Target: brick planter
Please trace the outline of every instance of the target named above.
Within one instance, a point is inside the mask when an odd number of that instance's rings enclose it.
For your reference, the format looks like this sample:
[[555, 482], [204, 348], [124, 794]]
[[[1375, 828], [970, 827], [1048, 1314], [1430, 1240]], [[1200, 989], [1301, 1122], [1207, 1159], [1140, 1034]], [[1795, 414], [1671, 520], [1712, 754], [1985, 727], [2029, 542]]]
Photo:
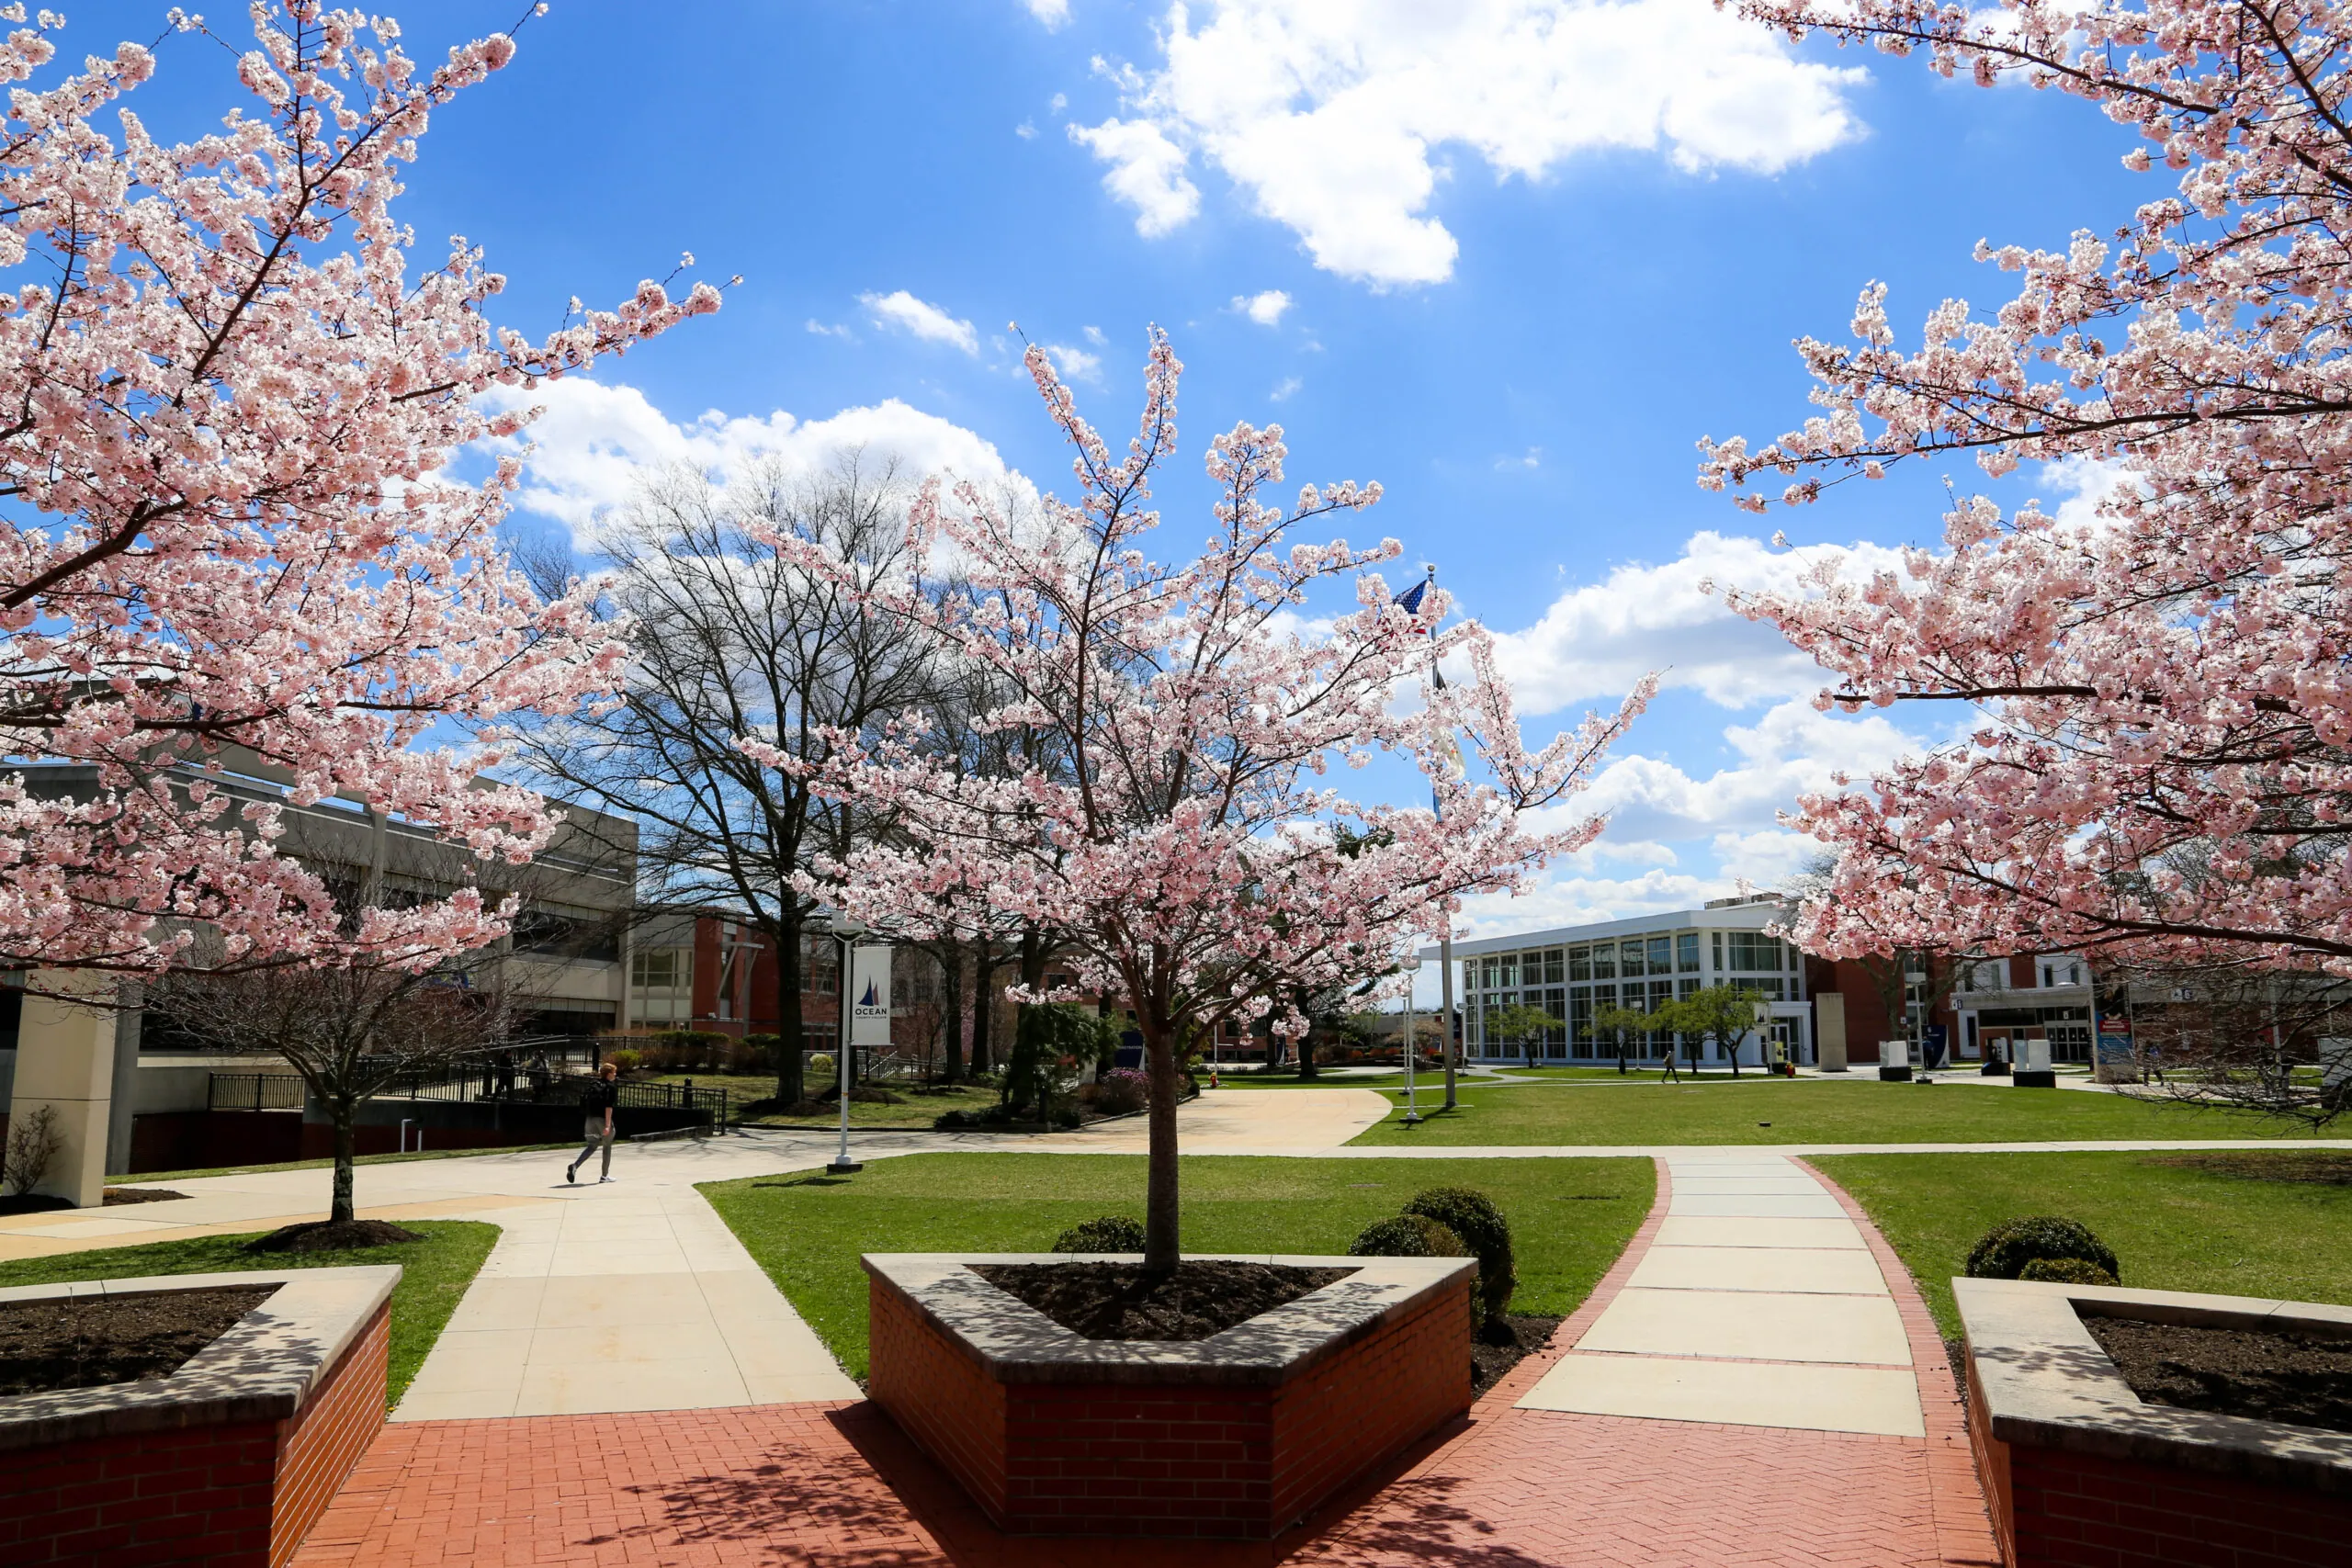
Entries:
[[0, 1303], [85, 1293], [123, 1295], [281, 1281], [278, 1291], [170, 1377], [0, 1398], [0, 1561], [14, 1568], [40, 1564], [103, 1563], [111, 1568], [202, 1563], [220, 1568], [281, 1568], [384, 1421], [390, 1292], [401, 1272], [394, 1266], [190, 1275], [0, 1290]]
[[1010, 1533], [1272, 1539], [1367, 1470], [1470, 1406], [1471, 1262], [1456, 1259], [1256, 1257], [1248, 1261], [1355, 1269], [1353, 1275], [1206, 1339], [1190, 1343], [1099, 1342], [1076, 1336], [972, 1273], [967, 1264], [1068, 1262], [1056, 1255], [868, 1254], [872, 1397]]
[[2278, 1568], [2352, 1565], [2352, 1434], [2142, 1403], [2082, 1323], [2080, 1313], [2203, 1326], [2307, 1332], [2352, 1339], [2352, 1308], [2259, 1299], [1959, 1278], [1952, 1282], [1967, 1340], [1970, 1434], [2005, 1561], [2012, 1568], [2154, 1568], [2158, 1565]]

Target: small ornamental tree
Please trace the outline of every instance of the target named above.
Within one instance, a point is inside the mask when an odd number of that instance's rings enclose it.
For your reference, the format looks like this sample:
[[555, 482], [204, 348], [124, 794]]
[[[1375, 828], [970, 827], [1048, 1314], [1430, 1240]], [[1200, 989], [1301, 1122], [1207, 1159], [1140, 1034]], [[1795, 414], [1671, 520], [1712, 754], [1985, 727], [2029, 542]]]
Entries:
[[[1515, 887], [1549, 856], [1591, 840], [1597, 819], [1530, 832], [1521, 814], [1572, 795], [1646, 698], [1646, 683], [1623, 707], [1532, 754], [1524, 749], [1485, 632], [1473, 623], [1437, 631], [1447, 600], [1430, 591], [1408, 610], [1370, 569], [1398, 555], [1394, 540], [1367, 548], [1295, 538], [1300, 527], [1374, 504], [1378, 486], [1304, 487], [1290, 516], [1268, 501], [1286, 457], [1279, 429], [1240, 424], [1211, 442], [1206, 467], [1220, 493], [1210, 535], [1195, 558], [1170, 565], [1147, 555], [1151, 486], [1175, 454], [1178, 361], [1158, 331], [1151, 334], [1141, 429], [1124, 457], [1114, 457], [1036, 347], [1026, 359], [1049, 412], [1075, 447], [1076, 500], [1048, 499], [1018, 527], [976, 490], [928, 487], [911, 513], [919, 549], [956, 567], [961, 587], [941, 594], [915, 578], [866, 591], [871, 613], [916, 621], [940, 641], [943, 660], [984, 669], [1000, 698], [975, 724], [1039, 736], [1050, 766], [1023, 760], [979, 776], [939, 758], [918, 715], [878, 735], [852, 737], [821, 766], [749, 739], [745, 749], [775, 766], [813, 768], [824, 789], [896, 812], [915, 849], [867, 848], [841, 865], [844, 902], [866, 921], [919, 934], [941, 924], [943, 906], [968, 905], [1054, 926], [1078, 987], [1116, 993], [1134, 1011], [1151, 1081], [1146, 1263], [1158, 1270], [1178, 1262], [1178, 1053], [1231, 1019], [1263, 1017], [1294, 1038], [1308, 1025], [1290, 998], [1389, 973], [1418, 932], [1443, 932], [1462, 895]], [[1382, 751], [1430, 778], [1442, 812], [1352, 802], [1325, 781]], [[1299, 609], [1328, 584], [1352, 585], [1354, 606], [1311, 630]], [[1403, 702], [1438, 659], [1459, 655], [1468, 678]], [[1483, 776], [1455, 767], [1454, 733], [1467, 737]]]
[[1703, 987], [1660, 1009], [1662, 1027], [1690, 1037], [1695, 1044], [1713, 1040], [1730, 1063], [1735, 1077], [1739, 1076], [1738, 1050], [1742, 1042], [1758, 1029], [1758, 1007], [1766, 1000], [1763, 993], [1754, 988], [1729, 984]]
[[2063, 252], [1980, 244], [1978, 256], [2022, 276], [2018, 294], [1988, 320], [1955, 299], [1933, 307], [1917, 349], [1898, 347], [1882, 284], [1863, 291], [1849, 343], [1802, 342], [1820, 414], [1766, 447], [1709, 444], [1702, 481], [1714, 489], [1766, 479], [1794, 505], [1843, 479], [1967, 454], [1996, 479], [2030, 461], [2095, 465], [2116, 482], [2087, 522], [1964, 495], [1946, 515], [1944, 553], [1911, 552], [1904, 574], [1847, 581], [1826, 562], [1804, 594], [1731, 594], [1735, 607], [1774, 625], [1835, 674], [1824, 707], [1919, 703], [1976, 710], [1969, 736], [1877, 775], [1868, 790], [1807, 797], [1793, 823], [1840, 854], [1830, 886], [1804, 904], [1795, 935], [1809, 951], [1838, 955], [1898, 948], [1982, 953], [2104, 949], [2131, 963], [2352, 963], [2352, 623], [2341, 572], [2352, 530], [2344, 452], [2352, 441], [2352, 357], [2343, 330], [2352, 299], [2352, 127], [2343, 113], [2352, 23], [2342, 11], [2259, 0], [2021, 0], [1982, 9], [1892, 0], [1741, 0], [1739, 11], [1797, 36], [1815, 28], [1991, 85], [2011, 76], [2086, 99], [2136, 138], [2124, 166], [2172, 174], [2111, 239], [2081, 230]]
[[492, 387], [530, 388], [718, 305], [708, 287], [678, 300], [650, 281], [616, 311], [591, 311], [538, 343], [492, 326], [483, 310], [504, 284], [463, 241], [419, 272], [391, 206], [433, 111], [509, 61], [514, 42], [493, 34], [424, 69], [397, 48], [393, 25], [304, 0], [254, 6], [254, 43], [236, 67], [254, 102], [195, 141], [160, 144], [121, 101], [156, 69], [149, 50], [130, 42], [74, 70], [55, 66], [57, 18], [6, 6], [0, 77], [17, 85], [0, 117], [0, 760], [68, 765], [45, 787], [0, 771], [0, 965], [154, 973], [184, 962], [203, 931], [208, 964], [348, 957], [422, 965], [500, 935], [501, 917], [471, 888], [411, 907], [341, 908], [319, 874], [277, 852], [279, 806], [227, 793], [224, 771], [273, 781], [298, 806], [337, 795], [439, 831], [481, 858], [523, 860], [554, 830], [553, 814], [536, 793], [477, 783], [497, 758], [414, 746], [442, 720], [492, 721], [522, 708], [564, 709], [615, 684], [623, 651], [596, 626], [580, 592], [544, 602], [509, 564], [494, 536], [517, 466], [470, 487], [446, 477], [456, 449], [525, 428], [531, 412], [492, 414], [475, 401]]
[[1489, 1010], [1484, 1016], [1484, 1030], [1490, 1042], [1516, 1043], [1521, 1046], [1526, 1067], [1534, 1067], [1536, 1044], [1547, 1031], [1565, 1028], [1565, 1021], [1539, 1008], [1521, 1003], [1513, 1003]]

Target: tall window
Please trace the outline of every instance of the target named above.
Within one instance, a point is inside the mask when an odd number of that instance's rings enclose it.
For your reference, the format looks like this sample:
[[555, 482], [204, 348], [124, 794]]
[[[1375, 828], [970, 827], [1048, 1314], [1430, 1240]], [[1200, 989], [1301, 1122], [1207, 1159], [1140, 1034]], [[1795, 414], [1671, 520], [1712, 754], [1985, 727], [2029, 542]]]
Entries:
[[1645, 974], [1645, 942], [1640, 939], [1630, 939], [1619, 945], [1620, 973], [1626, 977], [1639, 976]]
[[1735, 931], [1729, 933], [1729, 971], [1739, 974], [1765, 973], [1775, 974], [1781, 972], [1786, 965], [1781, 941], [1757, 932]]
[[1581, 945], [1567, 950], [1568, 979], [1573, 982], [1589, 981], [1593, 978], [1590, 949]]
[[1678, 971], [1688, 974], [1696, 972], [1701, 968], [1699, 936], [1697, 932], [1682, 932], [1676, 937], [1676, 967]]
[[1601, 981], [1612, 981], [1617, 977], [1616, 949], [1614, 942], [1596, 944], [1591, 951], [1592, 979]]
[[1672, 974], [1674, 970], [1673, 953], [1673, 938], [1669, 935], [1662, 934], [1648, 938], [1646, 942], [1648, 973], [1654, 976]]
[[[1546, 950], [1540, 955], [1542, 972], [1540, 977], [1543, 984], [1558, 985], [1565, 981], [1565, 954], [1562, 949]], [[1540, 978], [1534, 971], [1537, 955], [1530, 954], [1530, 972], [1527, 977], [1529, 983], [1533, 984]]]

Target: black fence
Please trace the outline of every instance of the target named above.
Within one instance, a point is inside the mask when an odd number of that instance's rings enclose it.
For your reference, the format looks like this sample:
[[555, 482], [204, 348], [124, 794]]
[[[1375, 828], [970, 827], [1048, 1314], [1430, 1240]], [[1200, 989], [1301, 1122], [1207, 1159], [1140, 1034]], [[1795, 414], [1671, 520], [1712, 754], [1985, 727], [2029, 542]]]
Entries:
[[299, 1075], [288, 1073], [215, 1073], [209, 1074], [208, 1108], [212, 1111], [249, 1111], [301, 1110], [305, 1101], [305, 1084]]

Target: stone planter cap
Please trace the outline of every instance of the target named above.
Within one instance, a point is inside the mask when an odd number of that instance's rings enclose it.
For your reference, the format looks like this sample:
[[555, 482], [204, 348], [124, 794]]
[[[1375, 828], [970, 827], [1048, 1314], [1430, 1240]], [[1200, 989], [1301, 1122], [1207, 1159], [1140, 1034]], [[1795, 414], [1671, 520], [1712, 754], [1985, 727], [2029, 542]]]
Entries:
[[860, 1260], [869, 1275], [895, 1289], [1000, 1382], [1279, 1385], [1440, 1292], [1467, 1289], [1476, 1265], [1472, 1259], [1221, 1254], [1188, 1255], [1187, 1260], [1227, 1260], [1308, 1268], [1347, 1268], [1351, 1275], [1197, 1342], [1088, 1340], [972, 1273], [970, 1265], [1089, 1262], [1140, 1263], [1140, 1254], [864, 1254]]
[[48, 1391], [0, 1398], [0, 1452], [146, 1431], [291, 1417], [384, 1303], [403, 1271], [397, 1265], [175, 1275], [0, 1289], [0, 1304], [28, 1301], [157, 1294], [205, 1289], [277, 1286], [275, 1292], [171, 1375], [91, 1388]]
[[1994, 1436], [2003, 1441], [2291, 1484], [2352, 1496], [2352, 1434], [2142, 1402], [2082, 1321], [2082, 1314], [2154, 1322], [2352, 1339], [2352, 1308], [2271, 1299], [1957, 1277], [1951, 1281], [1974, 1376]]

